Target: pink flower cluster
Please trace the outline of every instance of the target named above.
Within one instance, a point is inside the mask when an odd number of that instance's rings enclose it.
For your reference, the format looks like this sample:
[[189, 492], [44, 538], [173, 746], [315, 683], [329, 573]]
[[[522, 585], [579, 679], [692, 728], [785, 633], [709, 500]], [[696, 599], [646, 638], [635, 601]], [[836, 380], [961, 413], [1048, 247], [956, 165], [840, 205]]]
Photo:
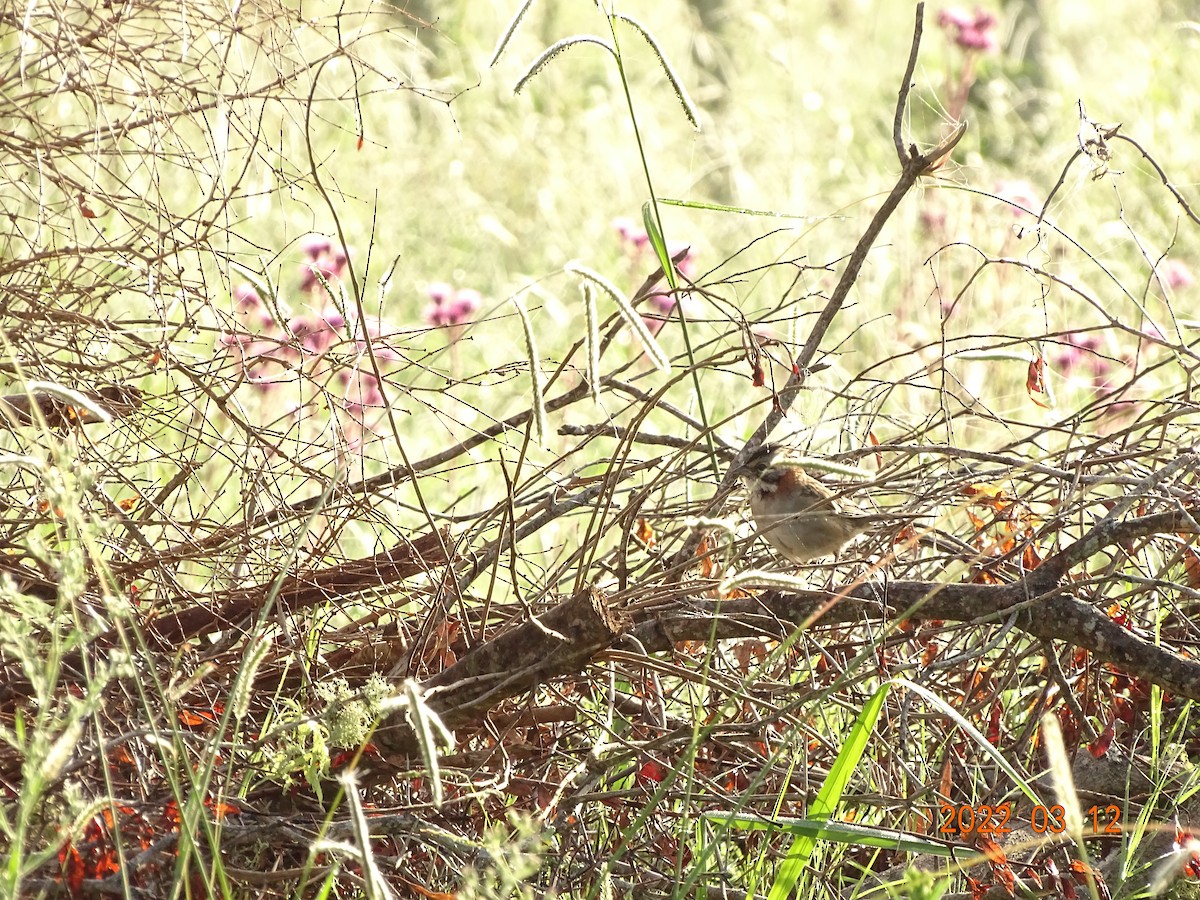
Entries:
[[378, 380], [372, 373], [342, 368], [337, 374], [337, 381], [342, 389], [344, 400], [344, 408], [356, 423], [365, 428], [365, 418], [368, 410], [383, 408], [386, 401]]
[[424, 311], [424, 320], [433, 327], [449, 327], [458, 329], [469, 321], [482, 304], [483, 298], [479, 291], [468, 288], [455, 290], [451, 285], [443, 282], [435, 282], [428, 286], [427, 291], [430, 301]]
[[341, 276], [349, 259], [341, 247], [334, 248], [331, 240], [323, 235], [311, 234], [300, 243], [307, 259], [300, 265], [301, 291], [311, 292], [320, 289], [322, 279], [328, 282]]
[[995, 184], [994, 191], [995, 195], [1010, 204], [1010, 209], [1013, 216], [1019, 218], [1031, 215], [1035, 215], [1041, 210], [1042, 202], [1038, 197], [1033, 186], [1029, 181], [1022, 179], [1000, 179]]
[[945, 33], [962, 52], [958, 73], [947, 76], [945, 107], [947, 115], [951, 121], [962, 121], [968, 105], [972, 88], [977, 79], [977, 62], [982, 54], [993, 52], [999, 48], [996, 16], [977, 7], [973, 14], [959, 7], [949, 7], [941, 10], [938, 16], [938, 23]]
[[1051, 359], [1055, 368], [1067, 376], [1081, 373], [1094, 379], [1105, 379], [1114, 369], [1114, 362], [1103, 354], [1103, 342], [1100, 333], [1093, 331], [1086, 332], [1074, 331], [1065, 334], [1061, 344], [1057, 345]]
[[966, 51], [993, 52], [997, 50], [999, 45], [996, 33], [998, 23], [995, 15], [977, 7], [973, 15], [960, 7], [948, 7], [941, 10], [938, 15], [938, 25], [949, 33], [957, 46]]
[[[645, 230], [626, 217], [620, 217], [613, 220], [612, 225], [616, 232], [627, 255], [636, 261], [650, 247], [649, 238]], [[669, 241], [667, 250], [672, 259], [682, 251], [688, 251], [684, 257], [675, 265], [686, 278], [694, 277], [696, 266], [696, 258], [687, 242]]]
[[[219, 343], [226, 348], [238, 348], [247, 373], [256, 381], [263, 377], [266, 364], [273, 362], [289, 367], [319, 355], [344, 338], [345, 318], [335, 307], [328, 306], [321, 312], [297, 316], [290, 319], [285, 330], [280, 328], [275, 318], [265, 307], [256, 288], [247, 282], [235, 286], [232, 293], [237, 314], [244, 319], [244, 330], [223, 333]], [[270, 382], [261, 382], [264, 389]]]
[[1172, 259], [1166, 259], [1158, 267], [1158, 276], [1162, 283], [1170, 290], [1175, 291], [1191, 287], [1196, 283], [1196, 278], [1186, 263], [1180, 260]]
[[[1132, 399], [1118, 399], [1129, 385], [1123, 383], [1123, 375], [1129, 372], [1134, 363], [1134, 358], [1127, 354], [1115, 355], [1099, 331], [1073, 331], [1064, 334], [1050, 356], [1050, 362], [1061, 374], [1072, 381], [1076, 387], [1091, 391], [1093, 403], [1104, 403], [1102, 410], [1104, 416], [1111, 418], [1136, 410], [1138, 403]], [[1155, 336], [1147, 332], [1146, 337]]]
[[[699, 307], [699, 301], [689, 292], [674, 292], [657, 291], [647, 296], [646, 302], [658, 316], [643, 317], [653, 333], [661, 327], [663, 318], [669, 316], [678, 304], [676, 293], [682, 293], [684, 313], [692, 316]], [[620, 240], [626, 255], [637, 263], [650, 245], [649, 238], [645, 230], [637, 225], [630, 219], [622, 217], [613, 220], [612, 225]], [[686, 250], [685, 254], [676, 264], [678, 271], [687, 279], [693, 279], [697, 266], [696, 257], [689, 244], [684, 242], [670, 241], [667, 248], [669, 255], [674, 258]]]
[[649, 246], [649, 240], [648, 235], [644, 229], [636, 225], [631, 219], [624, 217], [618, 217], [612, 221], [612, 226], [615, 230], [626, 252], [636, 256]]
[[[255, 285], [240, 282], [231, 293], [240, 325], [220, 336], [219, 344], [232, 358], [232, 363], [254, 390], [266, 394], [281, 384], [325, 384], [324, 390], [341, 398], [340, 408], [350, 419], [343, 430], [351, 446], [360, 449], [373, 424], [367, 418], [368, 409], [382, 410], [387, 400], [373, 369], [397, 361], [401, 356], [392, 348], [379, 320], [350, 321], [329, 302], [320, 312], [311, 311], [290, 318], [285, 325], [276, 318], [283, 302], [276, 303], [268, 310]], [[315, 237], [305, 240], [306, 263], [300, 269], [300, 290], [315, 299], [315, 286], [321, 284], [314, 272], [319, 270], [324, 278], [337, 277], [345, 268], [346, 254], [334, 251], [329, 240]], [[303, 415], [307, 401], [299, 399], [288, 409], [297, 416]], [[371, 353], [375, 362], [351, 363]], [[298, 397], [311, 397], [309, 391], [302, 390]]]

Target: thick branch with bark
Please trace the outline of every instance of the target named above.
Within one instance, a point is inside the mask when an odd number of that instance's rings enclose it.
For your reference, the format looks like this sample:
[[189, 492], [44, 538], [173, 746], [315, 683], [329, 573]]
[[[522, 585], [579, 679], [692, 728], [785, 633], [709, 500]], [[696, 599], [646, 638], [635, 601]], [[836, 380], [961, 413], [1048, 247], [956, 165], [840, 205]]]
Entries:
[[[1200, 662], [1189, 660], [1111, 620], [1104, 612], [1072, 595], [1069, 567], [1110, 546], [1163, 533], [1200, 534], [1200, 525], [1183, 509], [1119, 522], [1105, 521], [1019, 580], [1007, 585], [905, 581], [859, 584], [840, 592], [768, 592], [754, 597], [729, 600], [710, 600], [715, 584], [697, 580], [692, 597], [665, 610], [643, 611], [626, 621], [595, 588], [584, 590], [543, 614], [477, 647], [456, 664], [421, 684], [430, 697], [429, 704], [451, 729], [480, 721], [486, 711], [547, 681], [580, 673], [597, 653], [609, 647], [626, 629], [649, 652], [668, 652], [679, 642], [761, 637], [783, 639], [797, 628], [863, 621], [867, 619], [962, 622], [1010, 621], [1016, 630], [1043, 640], [1056, 640], [1089, 651], [1099, 663], [1107, 663], [1178, 696], [1200, 701]], [[414, 752], [412, 729], [397, 718], [380, 731], [381, 742], [389, 751]]]
[[[610, 606], [606, 595], [589, 586], [558, 605], [475, 648], [456, 663], [421, 684], [430, 705], [449, 729], [480, 720], [487, 710], [505, 700], [529, 692], [543, 682], [580, 673], [599, 652], [609, 647], [630, 625], [626, 617]], [[390, 752], [410, 753], [416, 751], [415, 736], [407, 722], [396, 716], [377, 730], [375, 740]]]

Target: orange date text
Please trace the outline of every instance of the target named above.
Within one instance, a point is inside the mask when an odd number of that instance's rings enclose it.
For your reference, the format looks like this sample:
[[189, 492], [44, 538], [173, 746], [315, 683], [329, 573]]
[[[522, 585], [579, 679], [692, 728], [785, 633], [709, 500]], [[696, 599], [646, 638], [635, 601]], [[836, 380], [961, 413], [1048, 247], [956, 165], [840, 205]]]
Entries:
[[[1010, 802], [996, 804], [956, 805], [942, 803], [939, 807], [939, 834], [963, 836], [990, 835], [1004, 836], [1010, 833], [1017, 824], [1026, 824], [1037, 834], [1061, 834], [1067, 830], [1066, 809], [1058, 804], [1050, 806], [1035, 805], [1026, 813], [1018, 813]], [[1115, 805], [1102, 806], [1092, 806], [1084, 810], [1083, 831], [1092, 835], [1120, 835], [1121, 809]]]

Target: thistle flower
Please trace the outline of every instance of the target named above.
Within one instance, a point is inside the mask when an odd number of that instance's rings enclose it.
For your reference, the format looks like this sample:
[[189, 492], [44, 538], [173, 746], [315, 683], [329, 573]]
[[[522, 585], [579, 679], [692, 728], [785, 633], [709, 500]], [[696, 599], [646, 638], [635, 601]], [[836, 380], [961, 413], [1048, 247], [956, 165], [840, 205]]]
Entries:
[[941, 10], [938, 15], [938, 24], [949, 33], [956, 44], [965, 51], [984, 52], [995, 52], [999, 46], [996, 34], [998, 22], [996, 16], [977, 7], [973, 15], [960, 7], [948, 7]]
[[430, 301], [424, 311], [424, 320], [433, 327], [444, 327], [459, 328], [466, 323], [479, 308], [482, 302], [482, 295], [474, 289], [466, 288], [455, 291], [450, 285], [438, 281], [426, 288]]
[[1170, 290], [1174, 291], [1190, 287], [1196, 283], [1196, 278], [1185, 262], [1175, 259], [1166, 259], [1158, 266], [1158, 276], [1162, 283]]

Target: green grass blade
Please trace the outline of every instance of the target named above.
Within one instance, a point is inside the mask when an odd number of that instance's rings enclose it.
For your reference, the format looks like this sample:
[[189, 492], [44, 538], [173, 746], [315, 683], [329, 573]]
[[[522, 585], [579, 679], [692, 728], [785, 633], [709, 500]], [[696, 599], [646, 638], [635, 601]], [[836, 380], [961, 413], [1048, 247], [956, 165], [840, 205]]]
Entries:
[[[809, 820], [827, 819], [835, 810], [853, 773], [862, 757], [891, 685], [890, 681], [881, 686], [868, 700], [855, 722], [809, 812]], [[807, 866], [816, 844], [816, 838], [802, 833], [794, 841], [768, 895], [768, 900], [786, 900]]]

